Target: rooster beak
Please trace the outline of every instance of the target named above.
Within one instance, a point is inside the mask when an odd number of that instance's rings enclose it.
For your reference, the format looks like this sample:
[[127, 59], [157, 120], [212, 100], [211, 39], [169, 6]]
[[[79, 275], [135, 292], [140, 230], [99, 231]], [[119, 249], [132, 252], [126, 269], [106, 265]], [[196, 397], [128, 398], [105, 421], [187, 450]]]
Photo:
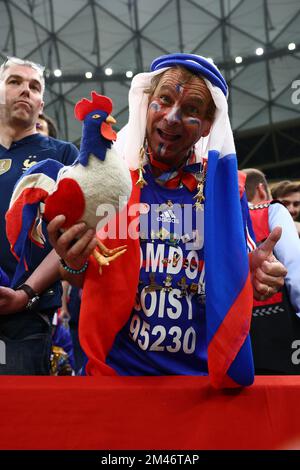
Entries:
[[114, 124], [116, 123], [116, 120], [112, 117], [114, 116], [108, 115], [108, 117], [107, 117], [105, 122], [107, 123]]

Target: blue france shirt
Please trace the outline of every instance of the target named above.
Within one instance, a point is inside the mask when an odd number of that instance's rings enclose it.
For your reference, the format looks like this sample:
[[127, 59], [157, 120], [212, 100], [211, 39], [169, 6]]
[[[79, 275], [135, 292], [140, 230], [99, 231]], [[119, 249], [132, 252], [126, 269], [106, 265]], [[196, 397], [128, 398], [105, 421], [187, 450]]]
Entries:
[[150, 168], [146, 167], [145, 178], [148, 184], [141, 190], [142, 213], [140, 217], [140, 233], [141, 263], [139, 284], [135, 304], [128, 322], [118, 334], [106, 362], [121, 375], [207, 375], [207, 356], [203, 257], [204, 211], [194, 209], [196, 191], [191, 193], [185, 186], [174, 189], [170, 189], [157, 183], [151, 173]]

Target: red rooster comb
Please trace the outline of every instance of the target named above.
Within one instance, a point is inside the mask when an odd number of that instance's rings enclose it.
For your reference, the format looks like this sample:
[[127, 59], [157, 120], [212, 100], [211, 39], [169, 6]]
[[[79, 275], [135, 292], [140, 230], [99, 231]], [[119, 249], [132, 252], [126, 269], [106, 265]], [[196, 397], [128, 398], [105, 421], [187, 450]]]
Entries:
[[74, 110], [75, 117], [79, 120], [84, 120], [85, 116], [89, 113], [95, 110], [101, 110], [106, 112], [110, 114], [112, 110], [113, 104], [111, 99], [105, 96], [97, 94], [94, 90], [91, 93], [92, 100], [91, 101], [85, 98], [82, 99], [76, 103]]

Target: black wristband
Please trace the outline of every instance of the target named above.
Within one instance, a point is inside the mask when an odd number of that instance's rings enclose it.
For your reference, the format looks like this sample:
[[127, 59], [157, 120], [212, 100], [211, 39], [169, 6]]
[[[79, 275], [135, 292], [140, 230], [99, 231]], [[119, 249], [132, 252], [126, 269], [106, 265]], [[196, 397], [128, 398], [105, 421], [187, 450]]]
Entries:
[[17, 291], [18, 290], [22, 290], [27, 294], [28, 298], [28, 302], [25, 308], [28, 310], [31, 310], [38, 302], [40, 298], [38, 293], [37, 293], [27, 284], [23, 284], [14, 289]]
[[38, 295], [30, 286], [26, 284], [23, 284], [19, 286], [14, 290], [23, 290], [27, 294], [29, 299], [31, 299], [38, 296]]

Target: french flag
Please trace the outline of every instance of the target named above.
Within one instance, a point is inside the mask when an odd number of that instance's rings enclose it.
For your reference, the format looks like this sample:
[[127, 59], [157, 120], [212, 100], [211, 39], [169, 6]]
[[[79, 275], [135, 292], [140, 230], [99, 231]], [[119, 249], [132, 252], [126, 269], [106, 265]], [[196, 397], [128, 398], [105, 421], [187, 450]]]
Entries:
[[195, 152], [197, 161], [207, 157], [207, 173], [205, 186], [204, 223], [204, 235], [205, 243], [204, 254], [205, 266], [206, 316], [208, 351], [208, 368], [211, 384], [218, 388], [252, 385], [254, 378], [254, 367], [249, 332], [252, 313], [253, 293], [250, 277], [247, 247], [248, 235], [244, 225], [239, 190], [237, 161], [233, 136], [228, 114], [228, 89], [226, 81], [216, 66], [208, 59], [194, 54], [176, 53], [159, 57], [152, 62], [151, 71], [156, 73], [169, 67], [182, 66], [199, 75], [205, 82], [210, 91], [216, 107], [214, 118], [209, 135], [196, 143]]
[[54, 189], [59, 171], [63, 168], [63, 164], [57, 161], [51, 159], [47, 159], [37, 163], [25, 172], [15, 185], [9, 208], [6, 214], [6, 234], [13, 254], [19, 262], [13, 279], [10, 284], [14, 286], [18, 284], [28, 269], [28, 261], [30, 253], [31, 241], [42, 248], [44, 247], [45, 239], [41, 229], [42, 224], [41, 204]]
[[[216, 114], [216, 119], [210, 133], [208, 147], [208, 163], [205, 194], [205, 222], [204, 226], [205, 238], [206, 305], [206, 314], [208, 353], [208, 368], [211, 382], [215, 387], [220, 388], [251, 385], [254, 380], [254, 367], [249, 333], [253, 303], [253, 294], [250, 276], [247, 245], [240, 200], [237, 161], [232, 133], [227, 110], [227, 103], [223, 94], [213, 89], [213, 96], [217, 107]], [[211, 82], [206, 81], [208, 87], [212, 90]]]

